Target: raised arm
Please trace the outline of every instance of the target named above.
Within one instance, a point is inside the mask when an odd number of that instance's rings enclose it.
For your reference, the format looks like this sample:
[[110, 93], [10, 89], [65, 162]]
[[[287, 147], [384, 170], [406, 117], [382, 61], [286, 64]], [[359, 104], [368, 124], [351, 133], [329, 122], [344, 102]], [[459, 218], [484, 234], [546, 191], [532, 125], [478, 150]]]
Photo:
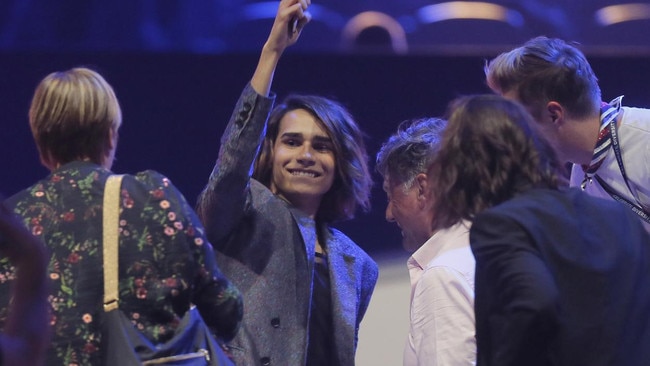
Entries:
[[310, 21], [311, 17], [307, 9], [312, 0], [282, 0], [279, 5], [278, 11], [268, 38], [263, 47], [257, 67], [251, 80], [251, 85], [256, 92], [263, 96], [269, 96], [273, 77], [277, 64], [282, 54], [286, 48], [295, 43], [298, 39], [304, 26]]
[[235, 107], [221, 140], [219, 156], [207, 185], [199, 197], [197, 205], [197, 211], [206, 228], [209, 240], [218, 248], [224, 239], [240, 221], [244, 213], [253, 164], [264, 135], [266, 123], [274, 101], [274, 97], [270, 90], [276, 66], [284, 50], [297, 41], [303, 28], [310, 21], [310, 15], [306, 10], [311, 0], [282, 0], [268, 38], [263, 47], [258, 64], [250, 83], [243, 91]]

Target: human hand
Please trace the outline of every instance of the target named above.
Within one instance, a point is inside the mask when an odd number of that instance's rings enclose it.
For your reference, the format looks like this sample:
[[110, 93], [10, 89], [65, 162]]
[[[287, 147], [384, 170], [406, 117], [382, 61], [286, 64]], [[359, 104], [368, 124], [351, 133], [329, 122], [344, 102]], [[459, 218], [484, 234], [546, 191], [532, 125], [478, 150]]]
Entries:
[[259, 62], [251, 80], [251, 85], [255, 91], [261, 95], [268, 96], [276, 66], [284, 50], [297, 41], [305, 25], [311, 20], [311, 16], [307, 9], [311, 3], [311, 0], [281, 0], [278, 9], [272, 28], [267, 40], [262, 49]]
[[286, 48], [296, 43], [304, 27], [311, 19], [311, 15], [307, 10], [312, 0], [282, 0], [279, 5], [275, 20], [265, 46], [270, 50], [281, 53]]

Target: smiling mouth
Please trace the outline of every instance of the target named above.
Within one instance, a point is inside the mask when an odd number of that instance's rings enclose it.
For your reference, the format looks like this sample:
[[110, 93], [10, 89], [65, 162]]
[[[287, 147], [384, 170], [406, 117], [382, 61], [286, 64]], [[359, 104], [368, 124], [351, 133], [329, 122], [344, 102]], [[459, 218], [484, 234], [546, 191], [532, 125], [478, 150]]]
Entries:
[[298, 170], [291, 170], [290, 168], [289, 172], [291, 175], [301, 177], [306, 177], [315, 178], [320, 176], [321, 175], [312, 171]]

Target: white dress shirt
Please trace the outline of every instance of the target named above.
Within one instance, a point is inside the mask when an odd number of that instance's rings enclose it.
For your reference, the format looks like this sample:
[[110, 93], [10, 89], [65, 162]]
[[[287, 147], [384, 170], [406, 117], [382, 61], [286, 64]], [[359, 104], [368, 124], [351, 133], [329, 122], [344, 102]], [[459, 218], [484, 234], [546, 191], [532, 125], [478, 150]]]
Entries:
[[[598, 169], [596, 173], [619, 194], [632, 202], [637, 204], [637, 199], [646, 211], [650, 211], [650, 109], [622, 107], [623, 116], [618, 128], [618, 134], [622, 159], [632, 192], [627, 188], [616, 159], [614, 149], [610, 148], [602, 164]], [[613, 199], [595, 179], [586, 185], [585, 192], [593, 196], [609, 199]], [[582, 166], [574, 164], [572, 170], [570, 183], [571, 187], [580, 187], [584, 177]], [[650, 225], [644, 222], [646, 231], [650, 232]]]
[[410, 326], [403, 359], [405, 366], [421, 365], [476, 365], [475, 319], [474, 314], [474, 283], [475, 261], [469, 245], [469, 222], [462, 222], [452, 227], [437, 232], [410, 257], [407, 263], [411, 282], [411, 295]]

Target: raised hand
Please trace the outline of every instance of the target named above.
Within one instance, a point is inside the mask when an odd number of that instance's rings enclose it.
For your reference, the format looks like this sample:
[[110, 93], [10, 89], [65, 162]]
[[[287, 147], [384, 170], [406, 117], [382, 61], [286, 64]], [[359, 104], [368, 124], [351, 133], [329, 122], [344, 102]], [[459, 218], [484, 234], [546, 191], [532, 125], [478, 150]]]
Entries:
[[298, 39], [304, 27], [311, 19], [311, 15], [307, 10], [312, 0], [281, 0], [275, 20], [265, 46], [276, 52], [281, 52], [287, 47], [295, 43]]
[[304, 27], [311, 19], [311, 15], [307, 10], [312, 0], [282, 0], [279, 5], [278, 11], [268, 38], [263, 47], [257, 67], [251, 81], [251, 85], [256, 92], [265, 96], [269, 96], [272, 81], [277, 64], [282, 54], [287, 47], [295, 43], [298, 39]]

